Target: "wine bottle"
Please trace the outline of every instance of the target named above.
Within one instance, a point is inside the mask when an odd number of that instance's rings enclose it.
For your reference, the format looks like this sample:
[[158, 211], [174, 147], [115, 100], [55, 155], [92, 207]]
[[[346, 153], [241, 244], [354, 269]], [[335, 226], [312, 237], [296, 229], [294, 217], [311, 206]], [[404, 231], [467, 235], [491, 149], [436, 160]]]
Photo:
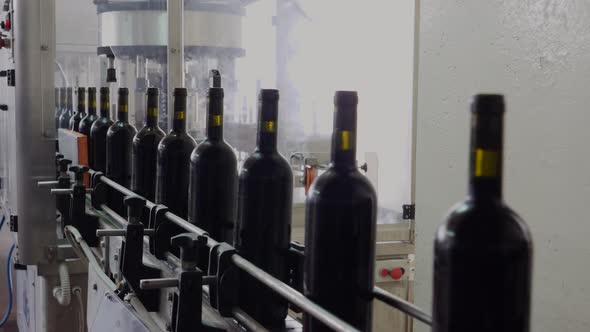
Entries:
[[[290, 247], [291, 214], [292, 208], [293, 177], [290, 165], [277, 149], [277, 133], [279, 92], [276, 90], [262, 89], [259, 96], [257, 146], [254, 152], [244, 163], [239, 178], [238, 209], [238, 221], [236, 225], [235, 245], [241, 255], [262, 269], [284, 282], [288, 281], [287, 253]], [[240, 308], [269, 329], [283, 328], [288, 308], [287, 302], [271, 290], [261, 284], [246, 273], [242, 273], [240, 277], [239, 298]]]
[[[334, 98], [335, 107], [331, 151], [331, 162], [325, 172], [313, 181], [306, 200], [306, 210], [304, 276], [304, 292], [306, 296], [340, 318], [362, 331], [371, 331], [372, 303], [372, 292], [374, 285], [374, 271], [377, 200], [375, 190], [367, 178], [358, 171], [356, 159], [357, 111], [358, 98], [357, 93], [352, 91], [337, 91]], [[316, 319], [306, 314], [304, 318], [304, 329], [309, 332], [314, 331], [331, 331], [328, 327]]]
[[110, 118], [110, 89], [107, 87], [100, 87], [100, 117], [92, 123], [90, 134], [90, 143], [91, 147], [89, 153], [93, 155], [90, 167], [95, 170], [105, 173], [106, 171], [106, 139], [108, 130], [113, 123], [113, 122]]
[[86, 116], [86, 107], [85, 88], [81, 87], [79, 87], [77, 91], [78, 97], [78, 99], [77, 112], [71, 117], [69, 125], [70, 130], [79, 131], [79, 124], [82, 119]]
[[158, 147], [157, 164], [156, 202], [167, 206], [170, 211], [182, 218], [187, 218], [188, 196], [188, 184], [190, 157], [191, 153], [196, 146], [196, 142], [186, 133], [186, 122], [187, 90], [184, 88], [175, 88], [174, 93], [174, 103], [173, 126], [168, 135], [162, 139]]
[[71, 87], [67, 87], [69, 88], [66, 88], [66, 106], [61, 115], [60, 116], [60, 123], [59, 128], [69, 129], [69, 123], [71, 118], [73, 114], [73, 91]]
[[137, 132], [135, 128], [128, 123], [128, 110], [129, 106], [128, 102], [129, 92], [128, 88], [119, 88], [118, 92], [117, 121], [110, 126], [107, 133], [106, 144], [106, 152], [107, 160], [106, 175], [112, 180], [126, 187], [130, 189], [132, 169], [131, 159], [132, 141]]
[[147, 96], [145, 124], [133, 139], [132, 152], [132, 177], [131, 190], [151, 201], [155, 199], [157, 158], [158, 145], [165, 135], [158, 125], [158, 107], [159, 103], [158, 96], [160, 91], [156, 88], [147, 88]]
[[531, 286], [532, 247], [530, 234], [524, 221], [502, 201], [503, 127], [504, 101], [502, 95], [475, 95], [472, 104], [469, 192], [468, 197], [453, 209], [438, 230], [435, 237], [433, 319], [432, 332], [462, 332], [467, 331], [498, 332], [529, 332], [529, 322]]
[[222, 88], [210, 88], [208, 95], [208, 120], [206, 126], [206, 137], [192, 153], [191, 158], [189, 182], [189, 221], [204, 229], [217, 241], [233, 243], [233, 231], [236, 220], [237, 180], [238, 174], [236, 157], [232, 147], [223, 139], [223, 102], [224, 92]]
[[87, 144], [88, 158], [89, 166], [93, 169], [94, 161], [93, 162], [92, 144], [90, 134], [92, 125], [98, 118], [96, 114], [97, 101], [96, 100], [96, 88], [89, 86], [87, 96], [88, 94], [88, 101], [87, 105], [88, 109], [87, 115], [80, 121], [79, 126], [79, 132], [87, 136]]

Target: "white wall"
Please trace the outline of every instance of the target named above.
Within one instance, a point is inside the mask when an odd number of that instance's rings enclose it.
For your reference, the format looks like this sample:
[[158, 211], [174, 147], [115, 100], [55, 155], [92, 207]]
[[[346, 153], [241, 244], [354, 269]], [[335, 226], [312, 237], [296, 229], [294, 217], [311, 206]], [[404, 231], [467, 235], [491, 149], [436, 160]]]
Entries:
[[[522, 0], [518, 1], [484, 0], [422, 0], [421, 8], [417, 134], [417, 233], [416, 303], [431, 312], [432, 244], [434, 231], [448, 208], [465, 194], [466, 184], [468, 137], [468, 105], [471, 94], [478, 92], [502, 92], [507, 97], [505, 198], [527, 221], [532, 231], [535, 248], [532, 332], [577, 332], [590, 330], [590, 221], [587, 214], [590, 203], [590, 55], [590, 2], [585, 0]], [[427, 331], [423, 325], [417, 324], [416, 331]]]

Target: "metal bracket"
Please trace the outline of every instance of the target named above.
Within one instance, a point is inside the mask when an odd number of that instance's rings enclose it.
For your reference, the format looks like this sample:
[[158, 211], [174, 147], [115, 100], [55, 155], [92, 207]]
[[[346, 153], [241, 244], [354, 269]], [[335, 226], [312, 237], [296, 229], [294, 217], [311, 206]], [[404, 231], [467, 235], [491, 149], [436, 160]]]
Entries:
[[13, 69], [9, 69], [11, 70], [7, 70], [7, 85], [10, 86], [14, 87], [15, 85], [15, 70]]
[[415, 204], [411, 204], [409, 205], [403, 205], [403, 219], [406, 220], [414, 220], [415, 218]]
[[18, 232], [18, 216], [16, 215], [10, 215], [10, 222], [9, 224], [11, 233], [12, 232]]

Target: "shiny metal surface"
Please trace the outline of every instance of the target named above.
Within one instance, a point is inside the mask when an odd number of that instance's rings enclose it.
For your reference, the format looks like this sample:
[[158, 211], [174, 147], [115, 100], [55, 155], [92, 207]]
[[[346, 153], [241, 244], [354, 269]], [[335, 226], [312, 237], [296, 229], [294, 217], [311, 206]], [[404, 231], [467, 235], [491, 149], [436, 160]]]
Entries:
[[413, 304], [408, 302], [403, 299], [393, 295], [386, 291], [378, 287], [375, 287], [373, 292], [375, 298], [386, 303], [399, 310], [415, 318], [428, 325], [432, 325], [432, 317]]
[[[147, 11], [113, 11], [99, 14], [100, 26], [100, 46], [166, 46], [169, 41], [167, 11], [145, 10]], [[186, 46], [200, 46], [234, 48], [242, 48], [241, 32], [242, 24], [242, 17], [235, 14], [216, 12], [192, 11], [184, 11], [184, 29], [191, 32], [184, 35], [184, 42]]]
[[177, 287], [179, 284], [179, 282], [177, 278], [160, 278], [158, 279], [145, 279], [140, 281], [140, 288], [143, 290], [152, 290], [157, 289]]
[[329, 327], [336, 331], [358, 331], [357, 329], [335, 316], [320, 306], [316, 304], [297, 291], [286, 284], [268, 274], [248, 261], [238, 255], [233, 255], [232, 260], [237, 267], [246, 272], [253, 277], [310, 315], [321, 321]]
[[37, 182], [55, 180], [54, 160], [55, 142], [55, 131], [53, 118], [54, 108], [55, 17], [55, 5], [53, 0], [46, 1], [15, 1], [14, 31], [19, 41], [15, 43], [16, 99], [15, 121], [14, 125], [16, 138], [16, 164], [17, 210], [19, 227], [18, 238], [19, 258], [22, 264], [37, 264], [41, 262], [48, 262], [47, 247], [56, 244], [55, 219], [55, 200], [46, 189], [37, 187]]
[[[167, 103], [169, 111], [173, 110], [173, 93], [174, 89], [184, 87], [185, 83], [185, 67], [184, 58], [185, 36], [184, 32], [185, 28], [184, 24], [185, 20], [184, 11], [184, 0], [167, 0], [167, 30], [168, 34], [167, 39], [167, 63], [168, 67], [167, 84]], [[173, 117], [168, 115], [168, 128], [173, 128]]]

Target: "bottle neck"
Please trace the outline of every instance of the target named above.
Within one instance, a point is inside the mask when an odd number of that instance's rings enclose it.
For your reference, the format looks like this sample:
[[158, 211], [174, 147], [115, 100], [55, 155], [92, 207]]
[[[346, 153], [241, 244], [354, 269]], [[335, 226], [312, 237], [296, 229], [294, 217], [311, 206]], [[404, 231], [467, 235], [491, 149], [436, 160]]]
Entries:
[[186, 131], [186, 103], [187, 101], [186, 96], [175, 96], [174, 101], [174, 109], [172, 130], [173, 132], [182, 133]]
[[273, 152], [277, 150], [278, 115], [278, 100], [262, 100], [259, 104], [258, 124], [257, 139], [257, 149], [262, 152]]
[[158, 101], [157, 96], [155, 96], [149, 95], [147, 100], [146, 117], [146, 126], [149, 127], [154, 128], [158, 126]]
[[100, 97], [102, 98], [101, 99], [100, 116], [104, 118], [110, 118], [110, 101], [108, 96], [105, 97], [104, 95]]
[[84, 97], [79, 97], [78, 99], [77, 112], [81, 114], [85, 113], [86, 109], [86, 102]]
[[503, 149], [503, 115], [499, 113], [488, 113], [490, 114], [472, 113], [470, 159], [469, 195], [476, 200], [502, 200]]
[[208, 118], [206, 130], [206, 134], [208, 139], [213, 140], [223, 140], [223, 97], [214, 96], [210, 96], [208, 106]]
[[119, 103], [117, 107], [117, 119], [118, 121], [127, 122], [128, 120], [128, 104], [124, 103]]
[[357, 118], [357, 105], [337, 105], [334, 114], [334, 127], [332, 136], [331, 153], [331, 162], [334, 167], [341, 168], [356, 168], [356, 152]]
[[88, 98], [88, 114], [91, 115], [96, 115], [96, 110], [97, 106], [96, 95], [92, 93], [89, 93]]

